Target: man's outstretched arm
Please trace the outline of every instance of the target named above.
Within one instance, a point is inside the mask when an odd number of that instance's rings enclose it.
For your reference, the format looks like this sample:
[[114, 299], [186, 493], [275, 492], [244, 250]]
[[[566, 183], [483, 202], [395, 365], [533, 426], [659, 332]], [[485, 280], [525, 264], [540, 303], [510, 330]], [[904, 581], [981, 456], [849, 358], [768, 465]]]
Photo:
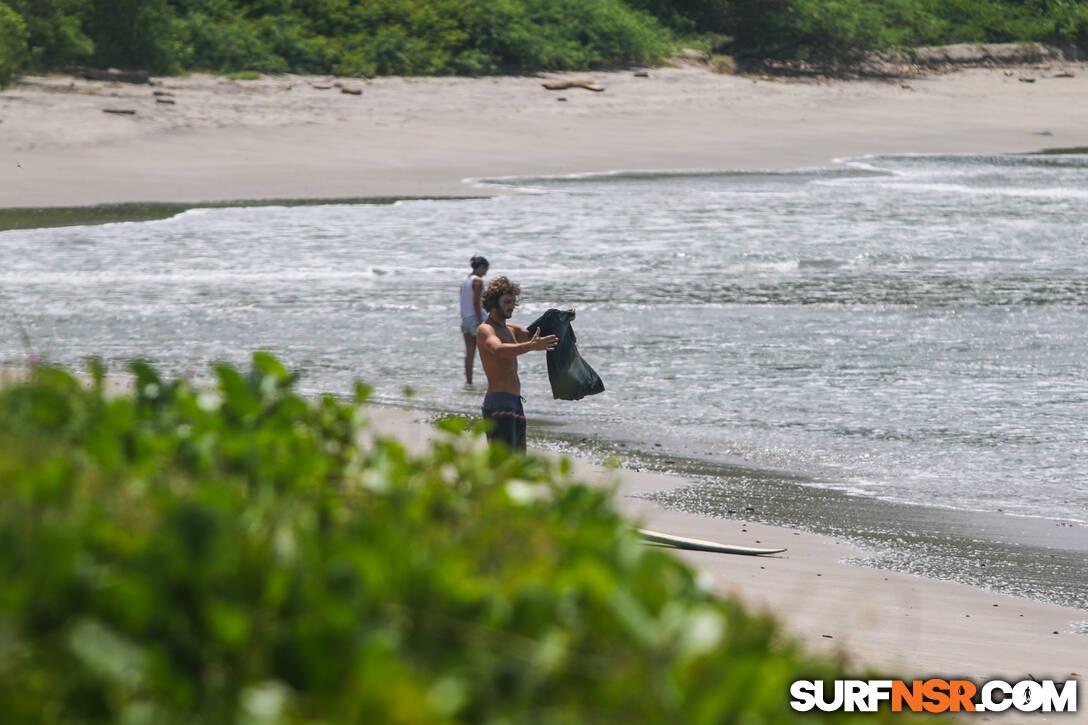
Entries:
[[523, 328], [511, 329], [515, 339], [524, 339], [520, 342], [503, 342], [498, 336], [490, 325], [482, 324], [478, 331], [478, 343], [481, 349], [496, 357], [505, 358], [512, 358], [533, 351], [540, 350], [547, 351], [554, 350], [559, 339], [554, 335], [541, 337], [538, 330], [531, 338]]

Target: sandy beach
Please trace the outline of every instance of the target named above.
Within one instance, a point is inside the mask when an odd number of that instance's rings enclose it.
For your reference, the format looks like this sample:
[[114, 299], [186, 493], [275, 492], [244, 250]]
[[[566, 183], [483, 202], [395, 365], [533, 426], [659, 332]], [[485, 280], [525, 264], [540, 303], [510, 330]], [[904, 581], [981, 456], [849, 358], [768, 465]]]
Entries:
[[[480, 195], [488, 192], [463, 182], [469, 178], [626, 170], [791, 168], [827, 164], [836, 158], [874, 153], [1013, 152], [1088, 145], [1088, 66], [1082, 63], [1053, 63], [1045, 66], [970, 70], [897, 81], [790, 81], [723, 75], [696, 68], [649, 69], [645, 78], [626, 71], [487, 78], [382, 78], [366, 81], [287, 76], [248, 81], [202, 75], [155, 79], [152, 86], [85, 81], [69, 77], [25, 78], [0, 96], [0, 207], [74, 206], [124, 202], [188, 202], [262, 199]], [[588, 79], [607, 89], [548, 91], [541, 83], [565, 79]]]
[[[697, 68], [648, 69], [646, 78], [624, 71], [474, 79], [450, 78], [347, 80], [294, 76], [245, 81], [203, 75], [155, 79], [153, 86], [112, 84], [61, 77], [26, 78], [0, 95], [0, 208], [94, 205], [112, 203], [427, 196], [477, 196], [496, 192], [464, 181], [490, 177], [632, 170], [778, 169], [825, 165], [840, 157], [895, 153], [999, 153], [1088, 146], [1088, 64], [1055, 63], [1037, 67], [974, 69], [897, 81], [792, 81], [721, 75]], [[655, 530], [738, 544], [789, 547], [787, 554], [760, 558], [683, 552], [679, 554], [710, 576], [716, 589], [779, 615], [789, 632], [815, 648], [908, 677], [940, 675], [1017, 680], [1030, 676], [1063, 680], [1088, 669], [1088, 613], [850, 564], [857, 552], [829, 538], [737, 520], [707, 519], [664, 509], [631, 495], [682, 485], [679, 477], [629, 471], [617, 473], [581, 460], [575, 470], [588, 481], [615, 486], [619, 509]], [[419, 447], [435, 432], [419, 412], [375, 408], [375, 427]], [[607, 90], [544, 90], [543, 81], [591, 80]], [[1084, 706], [1076, 717], [1032, 715], [1031, 722], [1087, 722]], [[1017, 720], [984, 715], [977, 722]]]

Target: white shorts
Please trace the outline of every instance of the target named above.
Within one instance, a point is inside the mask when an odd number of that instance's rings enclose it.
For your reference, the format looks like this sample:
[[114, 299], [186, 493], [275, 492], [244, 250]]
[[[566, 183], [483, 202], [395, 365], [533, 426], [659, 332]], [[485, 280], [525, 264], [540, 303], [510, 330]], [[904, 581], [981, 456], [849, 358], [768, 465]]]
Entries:
[[477, 329], [480, 323], [475, 315], [462, 317], [461, 326], [461, 330], [464, 334], [474, 336], [475, 338]]

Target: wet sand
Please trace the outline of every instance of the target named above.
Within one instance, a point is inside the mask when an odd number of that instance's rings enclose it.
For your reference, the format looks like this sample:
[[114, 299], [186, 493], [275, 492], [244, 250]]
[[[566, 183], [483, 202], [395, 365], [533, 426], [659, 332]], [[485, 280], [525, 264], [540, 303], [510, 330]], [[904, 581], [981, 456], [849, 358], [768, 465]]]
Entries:
[[[990, 593], [965, 585], [859, 566], [851, 562], [866, 553], [829, 537], [741, 520], [703, 517], [665, 509], [644, 498], [646, 494], [675, 488], [691, 483], [679, 476], [604, 467], [574, 458], [575, 477], [590, 484], [615, 486], [616, 507], [643, 527], [672, 534], [747, 546], [789, 548], [784, 554], [754, 557], [682, 551], [676, 554], [710, 576], [715, 590], [738, 597], [748, 605], [773, 612], [785, 624], [787, 631], [815, 650], [844, 656], [855, 665], [875, 667], [902, 677], [963, 676], [976, 680], [1040, 678], [1071, 679], [1074, 672], [1083, 674], [1088, 664], [1088, 638], [1082, 632], [1088, 612]], [[438, 432], [428, 424], [426, 412], [371, 406], [370, 419], [373, 430], [400, 438], [411, 450], [421, 451]], [[974, 716], [979, 722], [1006, 721], [990, 714]], [[1032, 722], [1048, 722], [1046, 714], [1032, 714]], [[1055, 722], [1070, 722], [1067, 716], [1052, 716]]]

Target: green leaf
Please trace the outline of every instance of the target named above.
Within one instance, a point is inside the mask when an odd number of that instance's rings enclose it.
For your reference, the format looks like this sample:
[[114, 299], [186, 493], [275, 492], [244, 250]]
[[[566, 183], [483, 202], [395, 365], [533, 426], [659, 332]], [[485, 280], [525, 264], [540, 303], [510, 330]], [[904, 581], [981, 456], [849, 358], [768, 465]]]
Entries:
[[80, 618], [72, 627], [68, 637], [68, 645], [78, 660], [95, 672], [129, 688], [137, 688], [146, 680], [147, 656], [139, 646], [128, 638], [91, 618]]

